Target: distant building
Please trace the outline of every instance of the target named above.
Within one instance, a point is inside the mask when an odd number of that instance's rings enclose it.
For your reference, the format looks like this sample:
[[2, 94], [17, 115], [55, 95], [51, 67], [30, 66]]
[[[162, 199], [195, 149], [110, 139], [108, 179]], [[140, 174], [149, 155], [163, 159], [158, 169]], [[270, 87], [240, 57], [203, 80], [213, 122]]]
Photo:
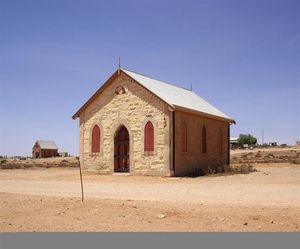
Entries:
[[69, 156], [68, 152], [59, 152], [59, 156], [62, 157], [68, 157]]
[[53, 157], [58, 156], [58, 149], [54, 141], [37, 140], [34, 145], [32, 149], [32, 157], [35, 158], [42, 158]]
[[240, 137], [230, 137], [230, 148], [232, 149], [236, 149], [238, 146], [238, 138]]
[[269, 146], [277, 146], [277, 142], [269, 142]]

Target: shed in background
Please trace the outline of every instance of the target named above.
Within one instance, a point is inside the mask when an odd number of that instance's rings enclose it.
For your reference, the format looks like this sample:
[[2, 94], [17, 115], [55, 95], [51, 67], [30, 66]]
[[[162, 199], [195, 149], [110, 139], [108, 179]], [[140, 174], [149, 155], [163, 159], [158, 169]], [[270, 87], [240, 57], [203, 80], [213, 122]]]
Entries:
[[42, 158], [53, 157], [58, 156], [58, 149], [54, 141], [38, 140], [37, 140], [34, 145], [32, 149], [32, 157], [35, 158]]

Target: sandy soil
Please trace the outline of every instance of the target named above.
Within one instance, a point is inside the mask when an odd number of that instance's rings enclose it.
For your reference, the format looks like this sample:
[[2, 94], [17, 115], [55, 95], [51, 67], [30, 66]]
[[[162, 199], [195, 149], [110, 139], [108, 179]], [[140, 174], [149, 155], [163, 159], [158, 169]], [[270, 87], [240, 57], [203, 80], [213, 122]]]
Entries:
[[247, 175], [211, 176], [192, 178], [169, 178], [149, 177], [84, 175], [85, 202], [80, 201], [81, 192], [78, 169], [66, 168], [0, 170], [1, 203], [0, 224], [0, 231], [5, 232], [28, 231], [300, 231], [300, 165], [285, 163], [267, 164], [256, 164], [258, 171]]
[[53, 157], [49, 158], [21, 158], [23, 159], [17, 158], [1, 158], [0, 161], [0, 169], [24, 169], [38, 167], [44, 168], [63, 167], [79, 167], [79, 161], [78, 157]]
[[300, 152], [300, 145], [292, 145], [294, 146], [283, 147], [285, 148], [279, 147], [273, 147], [259, 148], [255, 148], [251, 150], [249, 149], [234, 149], [230, 151], [231, 156], [232, 155], [244, 153], [255, 152], [261, 151], [262, 152], [288, 152], [292, 150], [298, 150], [296, 151]]
[[287, 163], [300, 164], [300, 147], [298, 146], [293, 146], [295, 147], [287, 148], [280, 148], [276, 147], [272, 148], [257, 148], [252, 150], [248, 150], [242, 149], [233, 150], [230, 152], [231, 156], [231, 164], [236, 164], [236, 163], [240, 164], [249, 163]]

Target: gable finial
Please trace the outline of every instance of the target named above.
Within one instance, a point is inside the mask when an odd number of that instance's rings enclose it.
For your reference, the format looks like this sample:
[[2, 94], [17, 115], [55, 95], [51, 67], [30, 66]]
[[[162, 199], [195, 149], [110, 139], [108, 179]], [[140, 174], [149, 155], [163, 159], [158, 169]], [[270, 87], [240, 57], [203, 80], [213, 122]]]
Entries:
[[121, 62], [121, 60], [119, 56], [118, 58], [118, 74], [120, 74]]
[[193, 83], [191, 81], [190, 86], [190, 91], [193, 91]]

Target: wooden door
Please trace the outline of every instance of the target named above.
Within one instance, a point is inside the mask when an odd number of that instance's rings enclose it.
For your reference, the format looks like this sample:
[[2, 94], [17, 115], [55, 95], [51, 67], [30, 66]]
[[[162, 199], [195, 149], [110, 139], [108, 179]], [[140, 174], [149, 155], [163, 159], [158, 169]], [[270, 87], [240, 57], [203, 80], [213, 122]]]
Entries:
[[117, 131], [115, 135], [114, 144], [114, 168], [115, 172], [129, 172], [129, 134], [125, 126], [122, 125]]

